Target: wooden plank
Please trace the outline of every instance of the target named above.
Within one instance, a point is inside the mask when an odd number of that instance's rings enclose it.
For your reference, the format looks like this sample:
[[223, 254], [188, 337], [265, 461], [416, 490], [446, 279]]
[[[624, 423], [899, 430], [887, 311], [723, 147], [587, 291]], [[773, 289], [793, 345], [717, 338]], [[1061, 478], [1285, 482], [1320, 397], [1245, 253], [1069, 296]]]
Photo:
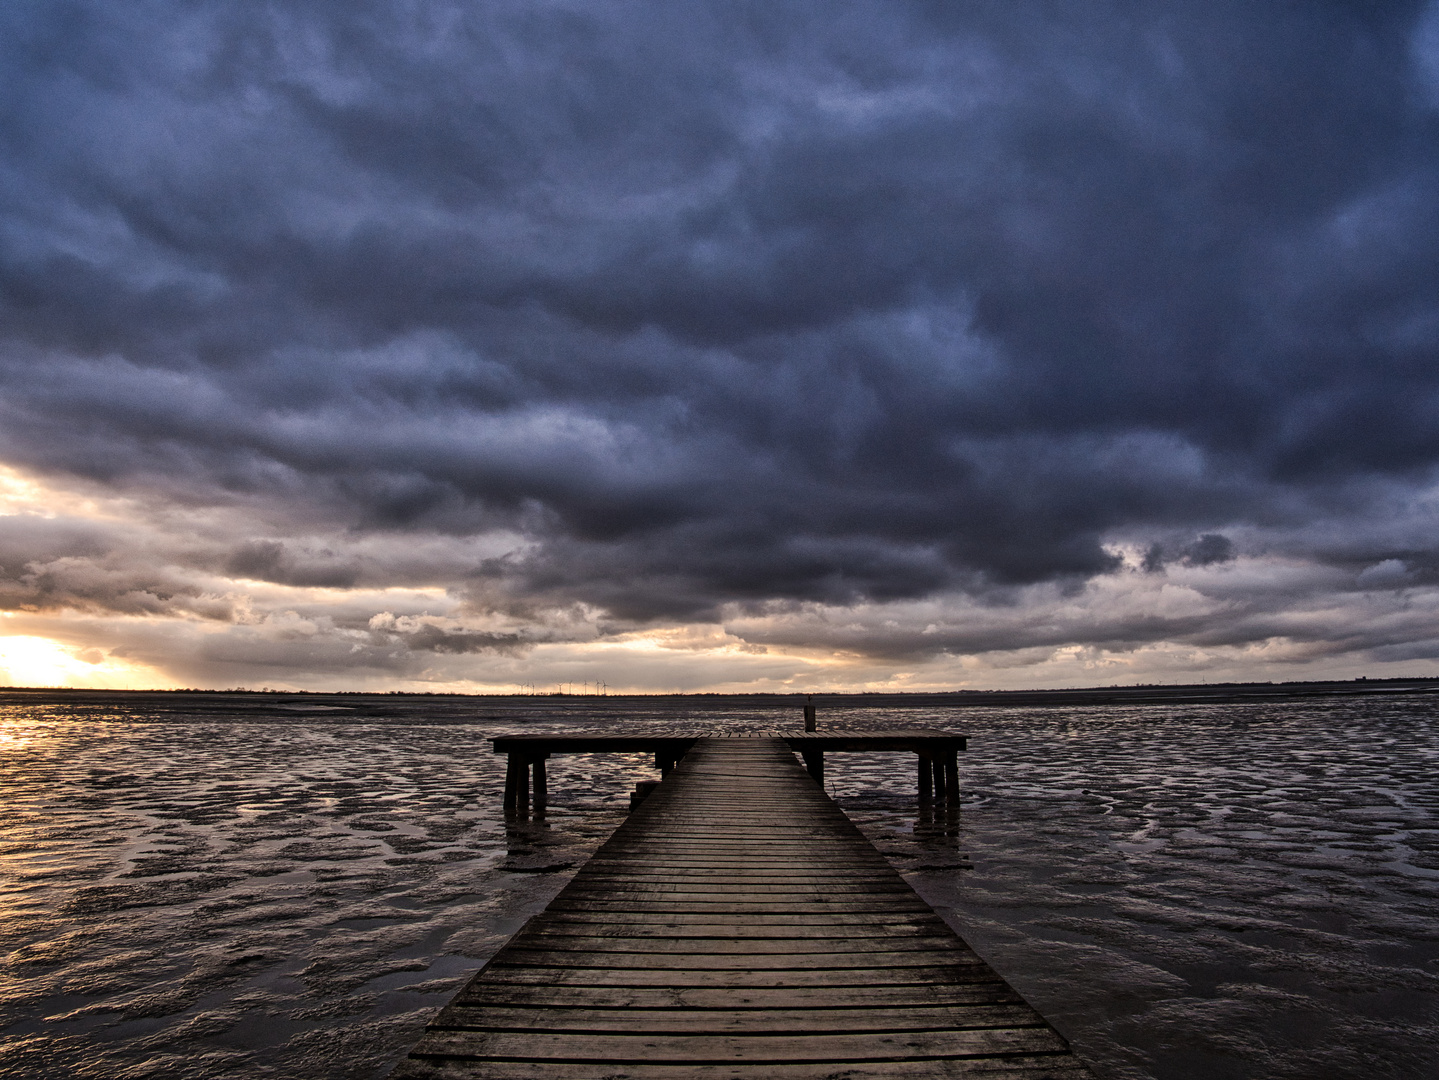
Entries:
[[744, 969], [702, 970], [695, 968], [623, 968], [568, 966], [508, 965], [493, 962], [483, 970], [493, 981], [540, 985], [656, 987], [731, 988], [819, 987], [832, 986], [854, 987], [916, 985], [942, 985], [961, 981], [966, 969], [979, 979], [993, 978], [993, 972], [981, 963], [883, 968]]
[[731, 937], [709, 936], [669, 936], [657, 939], [616, 935], [545, 933], [528, 936], [531, 948], [554, 952], [633, 953], [653, 957], [672, 955], [701, 956], [808, 954], [812, 953], [835, 956], [857, 953], [920, 952], [929, 957], [954, 955], [973, 956], [973, 952], [949, 935], [882, 935], [876, 934], [837, 936], [783, 935]]
[[445, 1008], [431, 1025], [431, 1029], [522, 1032], [673, 1035], [702, 1034], [842, 1034], [926, 1032], [1007, 1027], [1035, 1026], [1033, 1011], [1014, 1002], [999, 1004], [969, 1002], [959, 1005], [894, 1008], [824, 1009], [657, 1009], [535, 1008], [457, 1003]]
[[608, 1008], [684, 1009], [699, 1013], [725, 1009], [804, 1009], [831, 1012], [843, 1018], [865, 1009], [897, 1007], [912, 1008], [965, 1005], [1018, 1004], [1021, 998], [996, 976], [986, 972], [986, 978], [965, 982], [888, 986], [843, 987], [837, 986], [732, 989], [555, 985], [474, 982], [458, 995], [453, 1004], [515, 1006], [557, 1009], [575, 1007]]
[[783, 867], [751, 867], [666, 866], [658, 863], [638, 862], [595, 867], [596, 874], [603, 870], [606, 881], [637, 882], [662, 881], [723, 887], [727, 884], [754, 885], [769, 883], [830, 884], [841, 883], [863, 888], [868, 883], [893, 883], [891, 868], [843, 866], [794, 870], [788, 873]]
[[640, 867], [611, 871], [601, 880], [587, 879], [584, 891], [591, 892], [610, 884], [627, 891], [697, 891], [705, 893], [741, 891], [745, 893], [774, 889], [797, 892], [831, 890], [836, 887], [863, 893], [885, 893], [902, 892], [890, 874], [837, 870], [833, 873], [795, 871], [794, 876], [786, 876], [782, 869], [758, 871], [687, 869], [665, 871], [662, 867], [652, 869]]
[[800, 937], [831, 937], [880, 935], [898, 937], [950, 936], [952, 932], [940, 919], [928, 917], [917, 910], [906, 914], [847, 913], [799, 914], [787, 911], [709, 916], [681, 913], [647, 912], [621, 918], [610, 912], [561, 910], [545, 913], [535, 932], [646, 936], [661, 930], [672, 936], [772, 936], [788, 934]]
[[[608, 853], [591, 867], [595, 872], [620, 868], [640, 869], [654, 867], [679, 869], [692, 868], [750, 869], [762, 872], [782, 868], [769, 866], [767, 860], [756, 863], [756, 855], [777, 857], [799, 855], [804, 857], [795, 872], [806, 873], [817, 854], [816, 845], [801, 843], [782, 845], [762, 844], [748, 851], [692, 843], [683, 847], [666, 845], [657, 841], [655, 845], [639, 849], [622, 850], [615, 855]], [[823, 848], [828, 865], [812, 868], [822, 875], [839, 870], [882, 872], [889, 870], [887, 861], [850, 847], [836, 845]]]
[[800, 875], [789, 881], [780, 872], [770, 876], [731, 874], [715, 875], [676, 874], [672, 875], [616, 873], [608, 876], [602, 881], [588, 879], [575, 895], [603, 893], [617, 895], [666, 895], [680, 893], [707, 895], [738, 893], [745, 896], [768, 895], [776, 893], [824, 895], [842, 887], [853, 895], [904, 895], [904, 889], [884, 877], [837, 874], [827, 878], [822, 875]]
[[429, 1029], [420, 1049], [424, 1056], [446, 1057], [503, 1058], [513, 1060], [639, 1062], [686, 1064], [746, 1062], [758, 1065], [789, 1062], [825, 1062], [833, 1065], [930, 1057], [976, 1057], [1015, 1054], [1060, 1053], [1068, 1047], [1048, 1026], [1018, 1027], [852, 1035], [843, 1033], [789, 1034], [783, 1036], [715, 1034], [703, 1035], [556, 1033]]
[[792, 936], [798, 938], [888, 937], [897, 940], [907, 938], [949, 937], [951, 932], [941, 921], [929, 922], [919, 917], [901, 916], [890, 919], [876, 913], [827, 913], [794, 919], [789, 912], [739, 913], [724, 914], [616, 913], [581, 911], [564, 911], [546, 917], [545, 932], [556, 934], [587, 934], [629, 937], [651, 937], [658, 933], [675, 938], [698, 937], [753, 938]]
[[813, 914], [819, 916], [846, 914], [902, 914], [921, 913], [929, 909], [918, 903], [907, 902], [907, 898], [890, 896], [851, 900], [823, 897], [807, 901], [763, 899], [741, 900], [680, 900], [584, 898], [566, 897], [557, 898], [548, 910], [552, 912], [566, 912], [660, 914], [668, 913], [711, 916], [729, 914], [759, 915], [772, 914]]
[[[679, 1080], [704, 1077], [727, 1080], [989, 1076], [1026, 1080], [1090, 1080], [1058, 1034], [929, 909], [802, 769], [785, 741], [761, 739], [700, 739], [541, 915], [531, 920], [441, 1012], [395, 1077]], [[956, 747], [951, 739], [932, 745], [937, 764]], [[944, 782], [942, 764], [930, 776], [936, 789]], [[810, 741], [811, 758], [825, 746]]]
[[978, 1058], [961, 1061], [912, 1059], [896, 1062], [848, 1063], [840, 1069], [829, 1063], [772, 1063], [759, 1070], [743, 1065], [688, 1065], [679, 1071], [671, 1064], [544, 1062], [418, 1059], [401, 1066], [401, 1070], [391, 1074], [394, 1080], [681, 1080], [741, 1080], [761, 1076], [769, 1080], [951, 1080], [955, 1077], [988, 1078], [995, 1080], [1093, 1080], [1092, 1074], [1067, 1055], [1016, 1055], [999, 1058]]
[[815, 926], [780, 924], [769, 926], [727, 925], [714, 923], [678, 924], [656, 922], [611, 924], [559, 923], [547, 924], [542, 931], [536, 931], [528, 940], [556, 947], [588, 947], [610, 942], [629, 949], [661, 948], [654, 939], [672, 942], [675, 948], [700, 948], [707, 942], [731, 948], [764, 948], [767, 941], [792, 941], [813, 949], [840, 949], [847, 942], [862, 943], [864, 947], [944, 949], [953, 947], [953, 936], [942, 926], [916, 927], [905, 923], [893, 926], [834, 924]]
[[491, 962], [509, 967], [562, 969], [567, 968], [594, 968], [609, 972], [674, 970], [692, 973], [738, 971], [754, 972], [775, 971], [826, 971], [830, 972], [877, 971], [892, 972], [909, 968], [931, 969], [942, 963], [963, 964], [963, 953], [941, 959], [927, 952], [873, 951], [850, 953], [826, 952], [813, 953], [797, 952], [783, 954], [753, 950], [748, 953], [730, 954], [689, 953], [669, 954], [655, 952], [635, 954], [617, 950], [598, 951], [527, 948], [511, 951]]
[[[713, 901], [724, 901], [739, 893], [740, 889], [706, 891], [701, 883], [660, 882], [644, 883], [631, 880], [616, 879], [608, 888], [601, 882], [587, 881], [569, 895], [575, 899], [602, 898], [613, 900], [667, 900], [678, 902], [707, 898]], [[821, 884], [788, 886], [780, 883], [744, 885], [742, 894], [749, 900], [776, 899], [780, 898], [821, 902], [832, 893]], [[845, 898], [851, 902], [864, 898], [874, 899], [883, 897], [904, 898], [906, 894], [897, 887], [872, 886], [855, 890]]]
[[677, 940], [699, 939], [736, 940], [779, 939], [810, 939], [830, 941], [859, 940], [929, 941], [948, 939], [947, 928], [942, 925], [919, 927], [911, 922], [862, 924], [847, 922], [828, 922], [815, 926], [790, 921], [764, 925], [707, 922], [679, 923], [661, 918], [651, 922], [568, 922], [546, 921], [543, 940], [559, 937], [618, 939], [644, 939], [659, 938]]

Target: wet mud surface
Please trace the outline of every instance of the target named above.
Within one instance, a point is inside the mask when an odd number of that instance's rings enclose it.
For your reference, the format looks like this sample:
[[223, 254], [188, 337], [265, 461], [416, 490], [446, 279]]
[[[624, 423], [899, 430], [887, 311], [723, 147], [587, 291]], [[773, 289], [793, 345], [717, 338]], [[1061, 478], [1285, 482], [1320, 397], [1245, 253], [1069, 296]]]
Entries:
[[[0, 701], [0, 1077], [155, 1078], [383, 1077], [467, 976], [549, 899], [623, 818], [634, 782], [658, 775], [641, 755], [551, 759], [551, 805], [545, 820], [507, 826], [499, 812], [504, 763], [485, 741], [497, 732], [555, 730], [589, 722], [597, 707], [582, 700], [490, 709], [446, 698], [369, 711], [337, 697], [157, 711], [8, 701]], [[827, 723], [933, 723], [969, 733], [960, 812], [921, 813], [913, 795], [912, 759], [899, 755], [831, 755], [826, 786], [899, 869], [1109, 1080], [1290, 1077], [1421, 1078], [1439, 1073], [1439, 703], [1412, 698], [1286, 704], [836, 712]], [[724, 729], [771, 728], [783, 714], [711, 706], [704, 719]]]
[[1439, 743], [1439, 706], [1411, 703], [1058, 710], [966, 716], [976, 736], [962, 762], [964, 801], [957, 821], [925, 821], [868, 793], [885, 780], [856, 761], [837, 784], [840, 802], [923, 895], [1110, 1080], [1426, 1078], [1439, 1072]]

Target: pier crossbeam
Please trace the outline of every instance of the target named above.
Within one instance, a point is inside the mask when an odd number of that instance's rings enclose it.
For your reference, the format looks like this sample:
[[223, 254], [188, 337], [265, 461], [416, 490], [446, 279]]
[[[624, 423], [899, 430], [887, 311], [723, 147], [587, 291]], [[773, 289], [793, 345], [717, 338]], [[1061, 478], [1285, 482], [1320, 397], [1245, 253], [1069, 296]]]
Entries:
[[957, 753], [966, 749], [966, 737], [927, 729], [890, 729], [766, 732], [759, 736], [741, 735], [715, 736], [712, 732], [671, 728], [656, 732], [621, 734], [603, 732], [573, 732], [561, 734], [499, 736], [491, 740], [494, 751], [508, 756], [504, 802], [505, 813], [523, 815], [529, 812], [532, 775], [536, 812], [543, 810], [547, 797], [544, 761], [552, 755], [587, 753], [653, 753], [656, 767], [664, 777], [700, 738], [731, 739], [771, 738], [783, 742], [804, 759], [807, 772], [823, 786], [825, 752], [907, 752], [916, 754], [918, 799], [956, 805], [959, 799]]
[[930, 909], [798, 764], [786, 740], [733, 738], [700, 740], [548, 906], [505, 945], [436, 1018], [394, 1077], [398, 1080], [599, 1080], [604, 1077], [637, 1080], [791, 1080], [968, 1077], [1014, 1080], [1093, 1080], [1062, 1038]]

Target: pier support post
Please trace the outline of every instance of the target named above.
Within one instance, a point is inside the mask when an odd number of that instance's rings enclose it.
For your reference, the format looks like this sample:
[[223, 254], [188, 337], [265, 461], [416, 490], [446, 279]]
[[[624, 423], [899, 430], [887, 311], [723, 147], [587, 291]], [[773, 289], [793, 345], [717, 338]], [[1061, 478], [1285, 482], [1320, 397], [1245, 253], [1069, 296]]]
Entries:
[[[530, 806], [530, 772], [531, 760], [516, 752], [509, 752], [507, 756], [507, 766], [504, 799], [504, 811], [506, 815], [528, 816]], [[542, 800], [545, 787], [542, 763], [536, 762], [537, 777], [536, 782], [537, 799]]]
[[675, 761], [670, 751], [662, 750], [655, 751], [655, 767], [660, 770], [662, 778], [667, 777], [675, 765]]
[[519, 754], [506, 754], [505, 759], [505, 814], [515, 814], [515, 805], [519, 796]]
[[801, 752], [805, 762], [806, 768], [812, 778], [823, 788], [824, 784], [824, 756], [822, 750], [803, 749]]
[[918, 763], [918, 797], [921, 802], [930, 802], [934, 793], [932, 760], [925, 753], [919, 753], [917, 757]]
[[813, 732], [817, 730], [816, 707], [809, 698], [803, 707], [804, 721], [804, 728], [806, 732]]
[[945, 802], [952, 807], [959, 805], [959, 790], [957, 764], [957, 752], [951, 749], [944, 752], [943, 765], [945, 793]]
[[534, 808], [537, 815], [543, 814], [547, 804], [547, 783], [545, 759], [548, 755], [533, 759], [533, 794]]

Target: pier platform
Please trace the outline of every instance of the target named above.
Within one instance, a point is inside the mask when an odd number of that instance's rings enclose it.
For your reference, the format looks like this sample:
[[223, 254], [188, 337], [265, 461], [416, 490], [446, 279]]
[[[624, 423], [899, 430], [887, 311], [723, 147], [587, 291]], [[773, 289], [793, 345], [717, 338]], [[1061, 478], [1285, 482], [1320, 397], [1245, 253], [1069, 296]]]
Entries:
[[409, 1080], [856, 1080], [988, 1077], [994, 1080], [1093, 1080], [1059, 1035], [934, 913], [796, 762], [788, 738], [697, 738], [665, 778], [548, 906], [505, 945], [438, 1016], [393, 1077]]
[[495, 752], [508, 755], [503, 807], [507, 814], [527, 814], [531, 808], [543, 812], [548, 800], [546, 760], [555, 755], [589, 753], [654, 753], [655, 765], [664, 777], [699, 740], [707, 738], [734, 739], [768, 738], [783, 743], [804, 758], [806, 771], [823, 787], [825, 752], [907, 752], [916, 755], [916, 783], [919, 800], [956, 804], [959, 798], [957, 753], [966, 748], [965, 736], [921, 728], [889, 729], [828, 729], [824, 731], [776, 731], [757, 734], [716, 736], [709, 730], [667, 726], [617, 735], [610, 731], [555, 734], [499, 736], [490, 741]]

